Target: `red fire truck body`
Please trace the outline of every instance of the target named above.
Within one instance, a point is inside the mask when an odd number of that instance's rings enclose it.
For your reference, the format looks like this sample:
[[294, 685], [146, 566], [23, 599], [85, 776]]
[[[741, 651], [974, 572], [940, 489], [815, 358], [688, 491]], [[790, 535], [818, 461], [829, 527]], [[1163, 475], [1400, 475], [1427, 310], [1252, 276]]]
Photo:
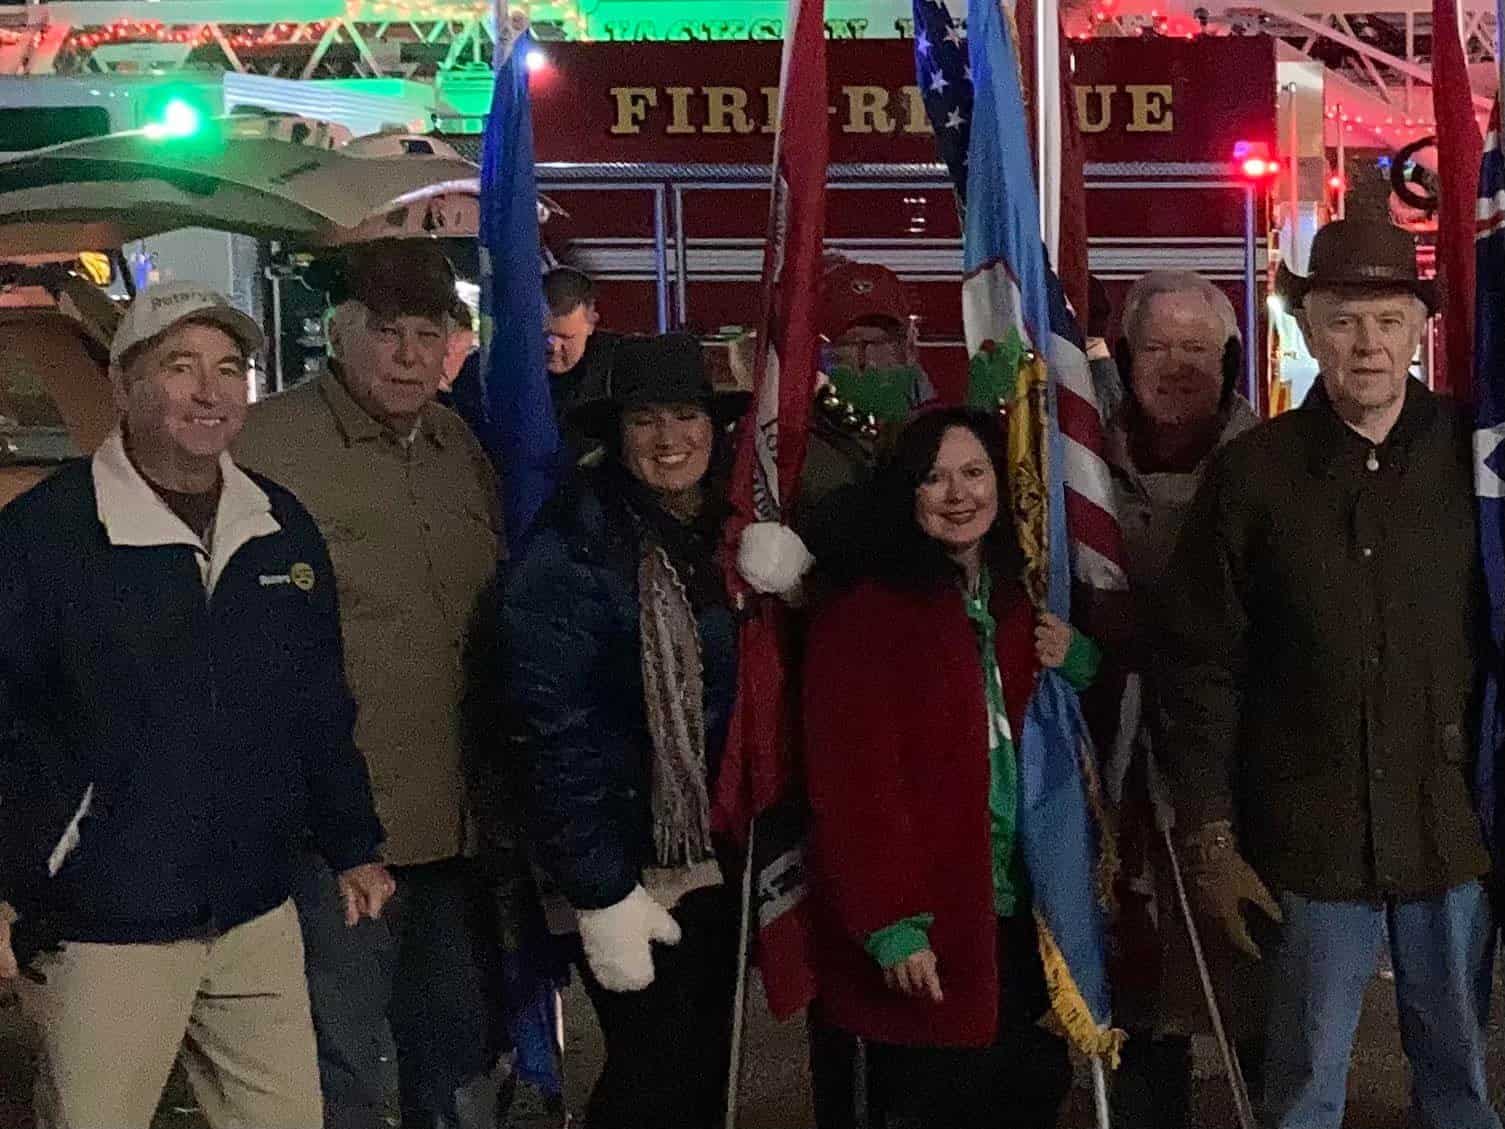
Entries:
[[[768, 221], [768, 173], [780, 59], [777, 42], [676, 44], [552, 44], [532, 83], [540, 188], [568, 213], [548, 224], [549, 243], [598, 280], [604, 323], [617, 330], [647, 331], [684, 327], [703, 334], [756, 323], [763, 241]], [[1238, 175], [1232, 154], [1238, 141], [1262, 143], [1275, 153], [1275, 52], [1269, 39], [1204, 37], [1197, 39], [1097, 39], [1073, 44], [1076, 106], [1086, 149], [1086, 210], [1091, 268], [1117, 300], [1135, 278], [1154, 268], [1196, 269], [1226, 288], [1245, 324], [1246, 340], [1259, 341], [1264, 275], [1264, 186]], [[924, 363], [943, 395], [959, 395], [965, 369], [960, 313], [961, 245], [956, 206], [914, 83], [912, 45], [905, 41], [834, 41], [829, 43], [831, 144], [826, 242], [831, 252], [888, 265], [908, 284], [920, 320]], [[1249, 352], [1248, 392], [1257, 392], [1257, 347]]]

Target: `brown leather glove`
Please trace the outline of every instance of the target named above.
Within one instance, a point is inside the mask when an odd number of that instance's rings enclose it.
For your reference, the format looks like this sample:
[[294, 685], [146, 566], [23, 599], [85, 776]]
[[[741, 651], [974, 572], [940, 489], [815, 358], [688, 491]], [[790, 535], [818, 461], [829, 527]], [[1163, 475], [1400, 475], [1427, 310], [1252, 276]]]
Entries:
[[1240, 854], [1229, 820], [1206, 823], [1186, 841], [1195, 887], [1195, 900], [1202, 913], [1215, 920], [1235, 947], [1258, 960], [1263, 955], [1250, 935], [1242, 911], [1243, 902], [1252, 903], [1277, 924], [1283, 920], [1279, 906], [1264, 883]]

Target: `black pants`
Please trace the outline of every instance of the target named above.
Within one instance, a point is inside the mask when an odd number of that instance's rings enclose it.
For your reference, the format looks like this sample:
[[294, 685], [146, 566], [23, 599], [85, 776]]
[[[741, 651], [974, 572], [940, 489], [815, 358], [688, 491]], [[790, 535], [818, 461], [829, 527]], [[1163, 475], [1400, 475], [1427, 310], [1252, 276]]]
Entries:
[[587, 1106], [584, 1129], [709, 1129], [723, 1120], [737, 964], [738, 906], [736, 887], [731, 884], [686, 895], [672, 912], [683, 933], [678, 946], [653, 945], [655, 980], [646, 990], [614, 993], [602, 987], [581, 959], [580, 972], [604, 1035], [606, 1058]]
[[[1141, 1129], [1189, 1129], [1193, 1125], [1192, 1108], [1193, 1067], [1191, 1038], [1186, 1036], [1153, 1036], [1147, 1032], [1132, 1031], [1125, 1045], [1120, 1067], [1112, 1079], [1111, 1111], [1113, 1124]], [[1236, 1049], [1243, 1074], [1255, 1107], [1259, 1107], [1263, 1075], [1264, 1037], [1257, 1035], [1238, 1042]]]
[[[1040, 1028], [1036, 1022], [1049, 1007], [1032, 914], [999, 920], [1000, 1000], [999, 1028], [993, 1045], [986, 1047], [916, 1047], [868, 1042], [865, 1048], [869, 1129], [1053, 1129], [1073, 1077], [1065, 1041]], [[852, 1129], [857, 1125], [856, 1100], [857, 1039], [821, 1021], [818, 1006], [811, 1011], [811, 1060], [818, 1129]]]

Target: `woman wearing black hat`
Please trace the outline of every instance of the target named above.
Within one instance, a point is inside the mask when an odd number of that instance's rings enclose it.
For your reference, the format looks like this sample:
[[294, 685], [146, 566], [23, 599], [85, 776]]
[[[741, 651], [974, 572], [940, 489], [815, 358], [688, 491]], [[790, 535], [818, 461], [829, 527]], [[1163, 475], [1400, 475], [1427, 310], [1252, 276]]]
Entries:
[[586, 1112], [588, 1129], [647, 1125], [695, 1129], [718, 1119], [725, 1079], [736, 968], [737, 908], [734, 883], [710, 835], [708, 810], [736, 685], [736, 627], [714, 555], [727, 506], [720, 481], [727, 440], [724, 427], [746, 406], [746, 394], [713, 394], [694, 339], [680, 335], [622, 342], [616, 349], [608, 397], [577, 406], [571, 420], [606, 445], [606, 460], [561, 489], [508, 579], [502, 598], [508, 674], [533, 859], [581, 938], [581, 973], [605, 1035], [607, 1056]]

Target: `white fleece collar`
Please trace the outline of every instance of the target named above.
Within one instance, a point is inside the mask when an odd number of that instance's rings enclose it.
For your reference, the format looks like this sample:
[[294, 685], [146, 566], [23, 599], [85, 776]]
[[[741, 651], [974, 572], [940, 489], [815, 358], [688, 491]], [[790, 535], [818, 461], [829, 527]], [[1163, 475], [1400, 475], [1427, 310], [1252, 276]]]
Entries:
[[96, 493], [98, 516], [112, 545], [142, 547], [182, 544], [196, 549], [203, 580], [210, 593], [232, 556], [251, 539], [279, 532], [281, 527], [272, 515], [268, 495], [223, 452], [219, 458], [222, 486], [209, 547], [171, 510], [130, 461], [124, 449], [122, 434], [118, 426], [94, 453], [91, 469]]

